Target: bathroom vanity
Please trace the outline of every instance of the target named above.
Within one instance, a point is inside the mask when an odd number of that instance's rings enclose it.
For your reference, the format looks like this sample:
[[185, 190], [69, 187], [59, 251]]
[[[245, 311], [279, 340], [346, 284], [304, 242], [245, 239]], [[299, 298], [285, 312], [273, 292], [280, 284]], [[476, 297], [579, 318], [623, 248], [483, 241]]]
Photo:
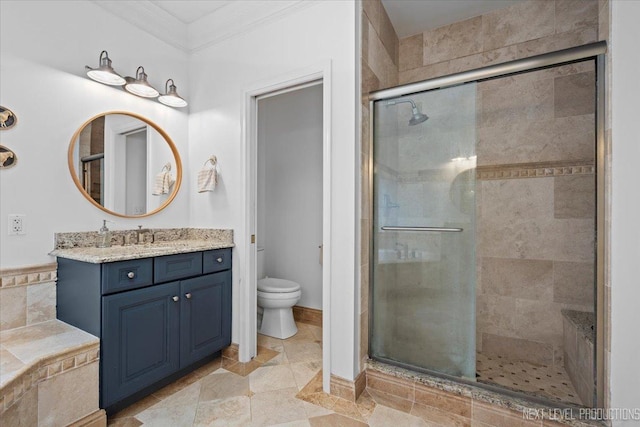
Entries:
[[[58, 257], [57, 318], [84, 330], [100, 338], [100, 407], [112, 414], [185, 374], [218, 355], [231, 341], [231, 248], [231, 244], [212, 241], [186, 242], [182, 241], [136, 247], [56, 249], [52, 254]], [[197, 250], [208, 247], [215, 249]]]

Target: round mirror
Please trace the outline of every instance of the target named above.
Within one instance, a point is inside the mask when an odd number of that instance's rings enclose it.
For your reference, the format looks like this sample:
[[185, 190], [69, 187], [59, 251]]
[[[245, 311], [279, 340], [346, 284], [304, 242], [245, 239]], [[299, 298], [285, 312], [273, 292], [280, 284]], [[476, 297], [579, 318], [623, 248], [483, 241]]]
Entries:
[[127, 112], [116, 111], [100, 114], [90, 119], [81, 126], [72, 137], [68, 153], [68, 162], [73, 181], [87, 200], [104, 211], [120, 217], [144, 217], [158, 212], [167, 206], [175, 197], [180, 186], [182, 178], [182, 167], [178, 151], [170, 137], [156, 124], [141, 116]]

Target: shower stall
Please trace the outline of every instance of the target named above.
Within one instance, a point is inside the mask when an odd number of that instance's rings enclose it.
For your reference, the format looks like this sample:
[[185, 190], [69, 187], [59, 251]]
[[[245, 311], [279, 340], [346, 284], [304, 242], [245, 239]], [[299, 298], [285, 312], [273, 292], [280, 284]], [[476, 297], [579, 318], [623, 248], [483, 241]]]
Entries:
[[558, 404], [596, 406], [602, 398], [602, 277], [603, 249], [601, 236], [603, 212], [602, 87], [604, 42], [371, 93], [371, 219], [369, 355], [372, 359], [432, 375]]

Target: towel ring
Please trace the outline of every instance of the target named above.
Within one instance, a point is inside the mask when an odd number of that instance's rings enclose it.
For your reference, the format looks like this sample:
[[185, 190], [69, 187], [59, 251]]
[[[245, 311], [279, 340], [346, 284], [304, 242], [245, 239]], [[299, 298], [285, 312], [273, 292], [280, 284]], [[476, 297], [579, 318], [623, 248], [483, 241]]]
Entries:
[[210, 162], [214, 168], [217, 164], [217, 159], [215, 155], [213, 155], [205, 161], [203, 165], [204, 166], [205, 166]]
[[165, 172], [165, 171], [167, 172], [171, 171], [171, 163], [166, 163], [163, 167], [161, 172]]

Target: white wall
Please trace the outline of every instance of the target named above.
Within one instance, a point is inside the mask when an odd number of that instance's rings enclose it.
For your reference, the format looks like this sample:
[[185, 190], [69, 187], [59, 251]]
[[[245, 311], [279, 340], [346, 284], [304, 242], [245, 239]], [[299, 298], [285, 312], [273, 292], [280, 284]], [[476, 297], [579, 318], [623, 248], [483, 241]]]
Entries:
[[190, 67], [190, 83], [192, 88], [189, 123], [190, 139], [190, 164], [196, 171], [212, 153], [218, 157], [220, 176], [219, 186], [214, 193], [191, 194], [191, 225], [235, 228], [233, 303], [233, 341], [238, 340], [238, 297], [245, 279], [242, 275], [248, 255], [244, 253], [244, 244], [249, 237], [243, 227], [243, 204], [244, 196], [242, 138], [244, 92], [262, 82], [331, 60], [331, 159], [332, 163], [331, 206], [332, 233], [331, 276], [331, 373], [350, 379], [354, 377], [357, 341], [355, 326], [356, 282], [356, 179], [358, 175], [356, 151], [356, 53], [356, 4], [348, 1], [318, 1], [274, 21], [264, 23], [253, 30], [194, 53]]
[[258, 180], [258, 215], [257, 244], [264, 246], [264, 266], [266, 276], [292, 280], [301, 285], [301, 297], [297, 305], [322, 310], [322, 269], [319, 246], [322, 242], [322, 162], [323, 140], [322, 117], [323, 111], [322, 84], [264, 99], [258, 102], [258, 173], [263, 178]]
[[[638, 48], [638, 23], [640, 19], [640, 1], [612, 1], [612, 36], [611, 40], [612, 62], [612, 182], [613, 187], [611, 229], [611, 297], [612, 328], [611, 347], [611, 408], [640, 408], [640, 364], [637, 359], [640, 352], [640, 337], [637, 331], [637, 326], [640, 319], [640, 275], [638, 269], [640, 262], [640, 197], [638, 171], [638, 162], [640, 158], [640, 130], [638, 126], [638, 101], [640, 97], [640, 81], [637, 74], [640, 69], [640, 52]], [[638, 425], [638, 421], [617, 421], [613, 425]]]
[[[17, 166], [0, 172], [0, 267], [5, 268], [52, 262], [47, 253], [53, 250], [53, 232], [98, 230], [103, 218], [115, 220], [114, 229], [133, 228], [139, 223], [150, 227], [188, 225], [190, 181], [187, 175], [180, 192], [172, 204], [162, 212], [149, 218], [129, 220], [108, 215], [90, 204], [75, 187], [67, 166], [67, 151], [72, 135], [89, 117], [105, 111], [124, 110], [141, 114], [163, 127], [175, 142], [185, 162], [188, 156], [188, 125], [186, 112], [170, 108], [156, 102], [135, 97], [121, 90], [96, 83], [85, 76], [84, 65], [96, 67], [101, 50], [107, 50], [117, 71], [124, 75], [133, 75], [138, 65], [143, 65], [152, 85], [162, 89], [167, 78], [174, 78], [181, 93], [188, 98], [187, 55], [105, 11], [90, 1], [4, 1], [0, 2], [0, 38], [2, 45], [0, 56], [0, 89], [2, 105], [12, 110], [18, 117], [17, 125], [10, 130], [0, 132], [0, 143], [14, 150], [18, 157]], [[26, 214], [27, 235], [23, 236], [7, 236], [7, 216], [14, 213]]]

